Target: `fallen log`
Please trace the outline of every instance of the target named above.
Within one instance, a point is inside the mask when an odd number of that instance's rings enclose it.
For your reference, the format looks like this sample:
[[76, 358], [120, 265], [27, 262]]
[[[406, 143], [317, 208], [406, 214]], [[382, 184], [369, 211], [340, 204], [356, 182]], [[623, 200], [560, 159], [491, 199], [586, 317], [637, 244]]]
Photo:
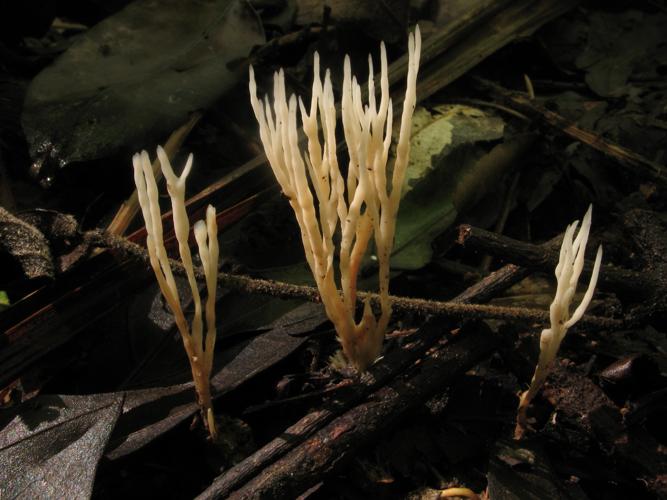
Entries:
[[[413, 365], [407, 373], [375, 392], [363, 403], [344, 413], [273, 464], [263, 469], [258, 475], [235, 491], [229, 491], [222, 476], [197, 498], [201, 500], [225, 497], [236, 499], [257, 498], [295, 498], [352, 459], [356, 452], [389, 431], [412, 410], [417, 408], [459, 375], [492, 353], [499, 342], [487, 332], [474, 331], [454, 341], [443, 340], [427, 354], [422, 361]], [[290, 439], [288, 434], [283, 439]]]
[[[363, 379], [346, 393], [341, 395], [338, 400], [308, 413], [279, 436], [241, 462], [219, 476], [203, 494], [201, 498], [216, 498], [225, 497], [251, 479], [323, 427], [338, 415], [358, 404], [373, 391], [389, 381], [413, 363], [442, 336], [440, 331], [430, 326], [420, 333], [415, 340], [396, 353], [391, 353], [384, 360], [371, 368], [371, 377]], [[490, 274], [452, 300], [455, 303], [466, 303], [481, 302], [511, 286], [527, 274], [528, 270], [509, 264]]]

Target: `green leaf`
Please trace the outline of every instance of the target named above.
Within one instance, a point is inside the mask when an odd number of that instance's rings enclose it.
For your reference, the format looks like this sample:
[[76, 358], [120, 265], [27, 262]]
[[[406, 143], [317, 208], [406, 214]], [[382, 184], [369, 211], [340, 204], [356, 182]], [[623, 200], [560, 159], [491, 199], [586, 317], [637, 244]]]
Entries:
[[459, 213], [474, 204], [488, 188], [493, 188], [495, 180], [513, 163], [507, 159], [507, 144], [497, 144], [504, 136], [504, 120], [482, 110], [462, 105], [447, 105], [436, 108], [433, 114], [423, 109], [417, 110], [414, 118], [410, 161], [397, 222], [395, 245], [392, 257], [392, 269], [418, 269], [428, 263], [432, 256], [431, 242], [455, 221]]

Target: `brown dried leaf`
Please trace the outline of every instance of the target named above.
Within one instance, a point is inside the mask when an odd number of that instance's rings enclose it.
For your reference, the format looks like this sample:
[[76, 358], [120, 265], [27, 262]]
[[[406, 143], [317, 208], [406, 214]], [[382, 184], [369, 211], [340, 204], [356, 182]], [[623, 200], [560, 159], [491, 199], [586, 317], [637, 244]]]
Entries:
[[55, 270], [53, 259], [47, 238], [37, 229], [13, 215], [0, 206], [0, 251], [9, 254], [19, 263], [25, 276], [30, 279], [47, 277], [53, 279]]

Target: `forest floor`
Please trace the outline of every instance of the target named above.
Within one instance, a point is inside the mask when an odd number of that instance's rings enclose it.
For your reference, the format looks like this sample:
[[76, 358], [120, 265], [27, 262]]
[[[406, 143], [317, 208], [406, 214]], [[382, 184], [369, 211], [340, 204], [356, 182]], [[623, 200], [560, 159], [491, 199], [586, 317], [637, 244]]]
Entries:
[[[659, 0], [636, 3], [535, 0], [424, 1], [278, 0], [187, 2], [137, 0], [53, 2], [34, 0], [11, 16], [0, 7], [0, 406], [0, 498], [397, 498], [428, 499], [456, 495], [500, 499], [561, 499], [667, 498], [667, 173], [667, 4]], [[378, 71], [380, 40], [386, 42], [396, 125], [405, 88], [407, 36], [419, 24], [423, 40], [408, 171], [397, 222], [390, 290], [397, 297], [382, 356], [363, 376], [335, 361], [340, 345], [315, 291], [291, 208], [271, 175], [248, 99], [248, 65], [253, 65], [260, 93], [271, 93], [273, 72], [284, 67], [289, 91], [310, 99], [314, 51], [331, 74], [335, 94], [341, 90], [343, 54], [350, 54], [354, 73], [366, 82], [369, 52]], [[221, 263], [216, 307], [218, 335], [211, 384], [220, 438], [213, 444], [200, 417], [190, 371], [174, 321], [147, 263], [143, 222], [131, 209], [132, 153], [164, 144], [176, 167], [195, 155], [185, 200], [191, 222], [201, 218], [208, 204], [217, 207]], [[584, 318], [567, 333], [548, 378], [528, 409], [529, 425], [521, 440], [514, 439], [519, 397], [531, 382], [556, 285], [554, 270], [565, 228], [593, 206], [586, 263], [573, 310], [585, 291], [597, 247], [603, 246], [603, 262], [595, 294]], [[367, 257], [360, 272], [359, 289], [376, 291], [377, 263]], [[186, 279], [175, 270], [186, 316], [194, 311]], [[178, 256], [170, 218], [163, 219], [169, 255]], [[338, 151], [342, 165], [349, 158], [342, 141]]]

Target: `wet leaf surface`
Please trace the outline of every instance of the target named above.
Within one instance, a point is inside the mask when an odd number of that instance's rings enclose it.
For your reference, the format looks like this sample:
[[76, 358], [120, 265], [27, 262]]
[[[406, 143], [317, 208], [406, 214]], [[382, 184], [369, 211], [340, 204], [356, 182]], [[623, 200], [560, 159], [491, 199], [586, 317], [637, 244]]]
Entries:
[[97, 465], [118, 417], [123, 403], [122, 394], [98, 394], [87, 396], [40, 396], [23, 404], [7, 415], [2, 415], [7, 423], [0, 431], [0, 497], [5, 498], [88, 498], [92, 491]]
[[183, 123], [190, 113], [208, 106], [234, 85], [244, 74], [231, 65], [248, 56], [252, 47], [264, 41], [263, 30], [253, 10], [245, 0], [212, 0], [190, 4], [174, 0], [142, 1], [134, 2], [81, 35], [75, 44], [33, 80], [28, 91], [22, 121], [34, 159], [45, 155], [60, 167], [70, 162], [96, 159], [112, 155], [120, 150], [135, 150], [155, 142]]

